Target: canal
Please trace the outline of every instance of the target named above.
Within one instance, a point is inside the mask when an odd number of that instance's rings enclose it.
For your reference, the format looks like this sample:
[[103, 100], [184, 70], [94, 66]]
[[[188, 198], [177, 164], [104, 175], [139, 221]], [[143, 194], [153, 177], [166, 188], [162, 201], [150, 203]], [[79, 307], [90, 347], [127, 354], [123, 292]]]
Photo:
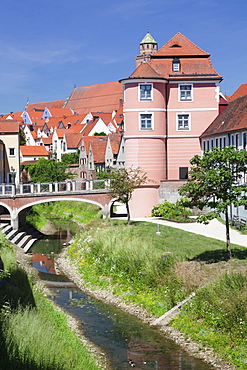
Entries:
[[164, 370], [209, 370], [214, 368], [199, 359], [193, 358], [172, 341], [166, 338], [156, 328], [152, 328], [137, 318], [118, 309], [102, 302], [86, 294], [80, 290], [65, 276], [56, 270], [54, 262], [54, 254], [60, 253], [64, 245], [66, 245], [72, 237], [75, 231], [71, 228], [71, 224], [59, 224], [57, 232], [53, 235], [46, 237], [34, 245], [30, 251], [33, 253], [33, 265], [39, 272], [40, 278], [48, 285], [51, 292], [51, 297], [58, 305], [79, 320], [81, 324], [81, 329], [85, 337], [102, 349], [107, 356], [110, 362], [112, 370], [118, 370], [136, 368], [134, 369], [147, 370], [155, 369]]

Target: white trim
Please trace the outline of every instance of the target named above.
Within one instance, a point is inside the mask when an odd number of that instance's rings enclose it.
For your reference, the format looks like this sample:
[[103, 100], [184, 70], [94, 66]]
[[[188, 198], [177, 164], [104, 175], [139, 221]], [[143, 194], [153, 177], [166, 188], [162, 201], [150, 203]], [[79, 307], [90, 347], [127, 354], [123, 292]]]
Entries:
[[167, 109], [168, 112], [183, 112], [198, 111], [218, 111], [218, 108], [182, 108], [180, 109]]
[[[147, 108], [135, 108], [131, 109], [125, 109], [124, 108], [123, 113], [132, 112], [146, 112], [147, 110]], [[151, 108], [152, 110], [152, 112], [165, 112], [168, 110], [161, 108]], [[146, 100], [145, 102], [147, 102]]]
[[[186, 113], [182, 112], [181, 113], [177, 113], [176, 116], [176, 131], [180, 132], [183, 131], [191, 131], [191, 114], [187, 112]], [[178, 118], [179, 115], [182, 115], [180, 116], [184, 115], [188, 116], [188, 129], [179, 129], [178, 122], [179, 119]]]
[[[143, 82], [138, 84], [138, 101], [140, 102], [144, 102], [153, 101], [153, 83], [151, 83], [147, 81]], [[147, 85], [151, 86], [151, 95], [150, 99], [141, 99], [141, 86], [144, 86], [142, 85]]]
[[[205, 83], [210, 84], [215, 83], [213, 84], [218, 84], [222, 81], [220, 80], [215, 80], [211, 81], [205, 80], [197, 80], [197, 79], [195, 80], [192, 76], [191, 78], [187, 80], [181, 79], [179, 79], [175, 81], [176, 80], [172, 81], [169, 81], [169, 84], [174, 84], [185, 83], [189, 84], [194, 83], [192, 84], [199, 83]], [[196, 78], [196, 75], [195, 76]]]
[[166, 135], [134, 135], [132, 136], [124, 136], [124, 140], [131, 139], [150, 139], [148, 138], [157, 139], [166, 139]]
[[167, 84], [168, 82], [168, 80], [164, 79], [166, 78], [162, 79], [144, 78], [129, 78], [121, 80], [122, 85], [123, 84], [138, 83], [148, 82], [151, 83], [149, 82], [155, 83], [157, 82]]
[[[153, 112], [143, 112], [139, 113], [139, 130], [142, 131], [153, 131], [154, 129], [154, 116]], [[147, 115], [151, 115], [151, 128], [143, 129], [141, 127], [141, 115], [145, 115], [143, 114]]]
[[[200, 138], [200, 135], [172, 135], [167, 137], [169, 139], [185, 138]], [[178, 130], [181, 131], [183, 130]]]
[[[193, 83], [179, 83], [178, 86], [178, 102], [184, 102], [188, 103], [189, 102], [193, 102]], [[181, 99], [181, 87], [183, 86], [189, 86], [191, 87], [190, 91], [191, 95], [190, 93], [191, 98], [189, 99]]]

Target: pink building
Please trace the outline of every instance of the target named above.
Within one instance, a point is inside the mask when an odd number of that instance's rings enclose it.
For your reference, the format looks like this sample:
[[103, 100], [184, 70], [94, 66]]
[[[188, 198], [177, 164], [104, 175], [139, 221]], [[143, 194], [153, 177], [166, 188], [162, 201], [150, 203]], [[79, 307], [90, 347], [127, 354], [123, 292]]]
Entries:
[[159, 203], [159, 190], [161, 181], [178, 180], [183, 180], [187, 178], [189, 166], [189, 160], [196, 154], [201, 154], [199, 137], [217, 116], [219, 112], [220, 94], [218, 86], [222, 78], [214, 69], [210, 60], [210, 55], [197, 46], [179, 32], [163, 46], [159, 50], [156, 42], [148, 32], [140, 44], [140, 53], [136, 58], [136, 69], [129, 77], [121, 80], [124, 91], [124, 116], [125, 128], [124, 132], [125, 144], [125, 165], [143, 168], [153, 182], [135, 191], [131, 204], [131, 217], [150, 216], [152, 206]]

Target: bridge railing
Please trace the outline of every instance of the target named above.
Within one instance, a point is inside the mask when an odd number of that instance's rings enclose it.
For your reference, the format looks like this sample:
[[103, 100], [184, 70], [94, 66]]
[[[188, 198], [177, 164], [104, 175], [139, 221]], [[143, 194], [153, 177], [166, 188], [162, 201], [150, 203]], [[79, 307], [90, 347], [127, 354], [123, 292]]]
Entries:
[[110, 184], [109, 180], [93, 180], [91, 181], [87, 180], [82, 181], [77, 181], [57, 182], [45, 183], [11, 184], [0, 184], [0, 197], [5, 195], [7, 196], [11, 195], [12, 196], [28, 194], [53, 193], [64, 192], [92, 191], [108, 189]]

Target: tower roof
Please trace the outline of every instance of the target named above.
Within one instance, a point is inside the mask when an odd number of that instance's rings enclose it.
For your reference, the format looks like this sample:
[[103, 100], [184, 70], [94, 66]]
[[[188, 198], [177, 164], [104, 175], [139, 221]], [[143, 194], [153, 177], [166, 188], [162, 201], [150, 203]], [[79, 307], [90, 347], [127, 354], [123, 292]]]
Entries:
[[149, 43], [157, 44], [157, 43], [149, 32], [147, 32], [147, 33], [144, 37], [140, 43], [141, 44], [151, 44]]

